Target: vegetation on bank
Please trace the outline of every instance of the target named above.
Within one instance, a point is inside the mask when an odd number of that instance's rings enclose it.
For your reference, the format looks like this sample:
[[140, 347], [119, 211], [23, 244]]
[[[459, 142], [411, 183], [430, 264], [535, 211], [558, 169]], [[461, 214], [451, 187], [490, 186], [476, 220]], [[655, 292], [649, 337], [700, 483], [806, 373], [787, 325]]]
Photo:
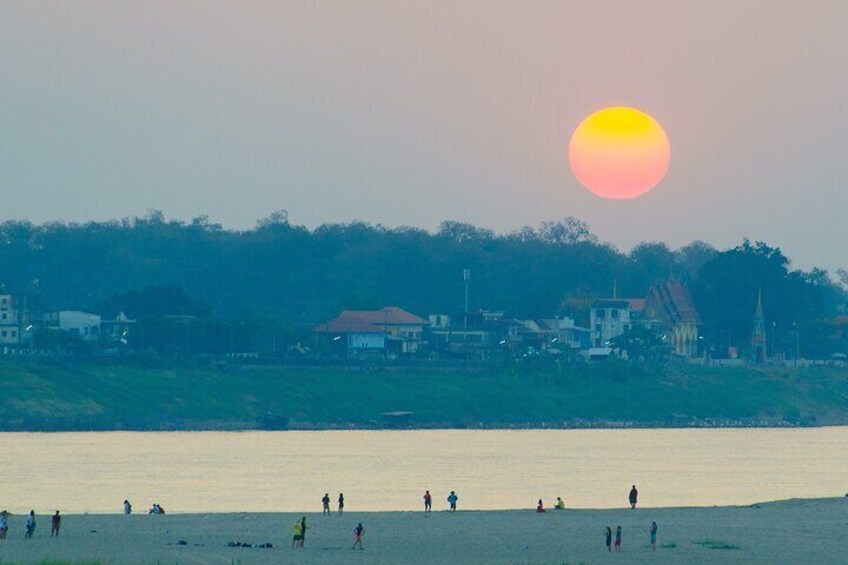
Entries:
[[292, 428], [383, 427], [382, 413], [397, 411], [413, 411], [412, 427], [512, 427], [646, 425], [803, 425], [848, 424], [848, 369], [832, 367], [765, 369], [683, 365], [647, 366], [611, 360], [595, 364], [581, 363], [556, 367], [527, 365], [486, 369], [475, 372], [407, 370], [382, 367], [350, 369], [326, 368], [242, 367], [195, 363], [183, 365], [47, 362], [0, 362], [4, 393], [0, 399], [0, 430], [131, 429], [247, 429], [287, 421]]

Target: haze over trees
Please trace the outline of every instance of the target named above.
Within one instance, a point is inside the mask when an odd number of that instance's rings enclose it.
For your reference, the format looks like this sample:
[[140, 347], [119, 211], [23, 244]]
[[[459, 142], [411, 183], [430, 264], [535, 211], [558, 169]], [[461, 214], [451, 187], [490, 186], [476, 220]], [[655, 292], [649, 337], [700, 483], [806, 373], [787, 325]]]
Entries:
[[409, 227], [391, 228], [359, 222], [322, 225], [312, 230], [290, 223], [284, 211], [276, 212], [247, 231], [226, 230], [203, 215], [187, 223], [167, 219], [156, 210], [143, 217], [87, 224], [8, 222], [0, 224], [0, 281], [8, 292], [34, 294], [49, 309], [79, 309], [114, 317], [120, 311], [154, 325], [165, 316], [189, 316], [201, 321], [155, 346], [157, 332], [149, 331], [148, 343], [165, 351], [276, 350], [314, 323], [328, 319], [344, 308], [365, 309], [395, 304], [420, 315], [460, 312], [464, 306], [463, 268], [472, 269], [470, 308], [504, 310], [508, 316], [526, 318], [570, 315], [585, 325], [591, 300], [610, 296], [615, 283], [619, 297], [644, 297], [652, 283], [672, 277], [689, 285], [701, 316], [704, 336], [717, 346], [746, 345], [759, 290], [762, 294], [771, 341], [786, 348], [797, 346], [805, 356], [823, 356], [846, 349], [832, 322], [845, 306], [847, 277], [832, 279], [825, 270], [796, 271], [778, 247], [747, 241], [724, 252], [698, 241], [674, 251], [662, 242], [643, 242], [627, 254], [598, 239], [584, 223], [572, 217], [502, 234], [461, 222], [445, 221], [436, 233]]

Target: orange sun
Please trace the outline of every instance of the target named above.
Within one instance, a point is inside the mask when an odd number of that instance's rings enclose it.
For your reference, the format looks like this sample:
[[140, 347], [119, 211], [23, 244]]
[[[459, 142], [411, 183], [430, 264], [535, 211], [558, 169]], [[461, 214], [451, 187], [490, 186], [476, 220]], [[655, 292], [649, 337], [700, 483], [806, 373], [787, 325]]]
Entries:
[[569, 160], [573, 172], [582, 185], [597, 195], [609, 199], [630, 199], [638, 197], [654, 188], [665, 176], [670, 160], [670, 146], [666, 134], [657, 121], [647, 114], [629, 107], [610, 107], [594, 113], [581, 122], [572, 135], [569, 148]]

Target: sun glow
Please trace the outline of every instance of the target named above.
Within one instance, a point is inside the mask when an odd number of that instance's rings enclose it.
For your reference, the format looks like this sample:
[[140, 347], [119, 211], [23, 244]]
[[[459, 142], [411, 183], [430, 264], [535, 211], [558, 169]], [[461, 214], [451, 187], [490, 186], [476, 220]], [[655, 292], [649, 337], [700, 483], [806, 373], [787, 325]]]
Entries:
[[572, 136], [569, 148], [569, 159], [573, 173], [584, 187], [599, 196], [610, 199], [630, 199], [638, 197], [654, 188], [665, 176], [670, 160], [670, 144], [664, 131], [657, 121], [641, 111], [626, 107], [611, 107], [599, 111], [589, 116], [579, 124]]

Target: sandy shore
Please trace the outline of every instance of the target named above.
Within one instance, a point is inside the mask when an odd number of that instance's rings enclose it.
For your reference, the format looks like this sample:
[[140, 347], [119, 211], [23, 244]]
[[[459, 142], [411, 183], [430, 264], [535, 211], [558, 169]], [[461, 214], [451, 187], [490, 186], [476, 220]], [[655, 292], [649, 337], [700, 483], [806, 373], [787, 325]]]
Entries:
[[[306, 513], [309, 528], [305, 550], [290, 549], [293, 522], [301, 514], [173, 514], [161, 516], [65, 515], [60, 539], [49, 538], [49, 516], [40, 516], [39, 527], [33, 540], [23, 540], [24, 516], [12, 516], [8, 540], [0, 540], [0, 563], [36, 563], [45, 559], [61, 559], [76, 562], [96, 561], [104, 564], [155, 564], [372, 563], [587, 564], [606, 563], [715, 564], [719, 563], [806, 564], [848, 562], [843, 545], [848, 499], [794, 500], [738, 507], [550, 511], [540, 516], [531, 511], [437, 512], [430, 514], [404, 512], [348, 513], [342, 517]], [[606, 524], [624, 528], [621, 554], [607, 554], [603, 533]], [[365, 551], [351, 550], [353, 528], [361, 521], [366, 529]], [[659, 524], [658, 548], [655, 554], [650, 551], [648, 530], [653, 519]], [[274, 549], [226, 547], [229, 541], [274, 544]], [[188, 545], [176, 545], [183, 539]]]

